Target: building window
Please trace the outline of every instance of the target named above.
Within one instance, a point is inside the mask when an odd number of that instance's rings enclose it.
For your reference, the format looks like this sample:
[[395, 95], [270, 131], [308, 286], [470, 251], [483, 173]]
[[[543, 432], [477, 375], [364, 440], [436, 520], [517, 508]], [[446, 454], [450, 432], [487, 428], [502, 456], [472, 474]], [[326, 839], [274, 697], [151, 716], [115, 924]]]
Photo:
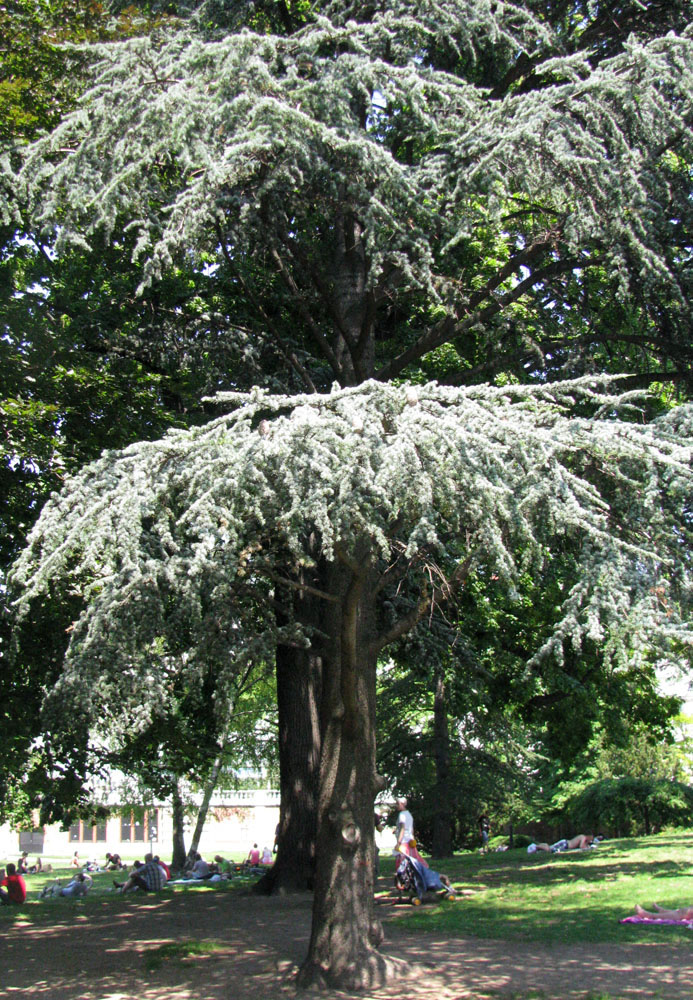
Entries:
[[159, 809], [148, 810], [136, 809], [122, 814], [121, 819], [121, 842], [137, 842], [142, 843], [149, 840], [153, 841], [158, 840], [158, 829]]
[[106, 823], [96, 824], [89, 824], [82, 821], [78, 821], [70, 826], [69, 833], [70, 842], [83, 843], [94, 843], [106, 841]]
[[32, 830], [19, 831], [19, 850], [39, 854], [43, 852], [44, 836], [44, 832], [43, 828], [35, 828]]

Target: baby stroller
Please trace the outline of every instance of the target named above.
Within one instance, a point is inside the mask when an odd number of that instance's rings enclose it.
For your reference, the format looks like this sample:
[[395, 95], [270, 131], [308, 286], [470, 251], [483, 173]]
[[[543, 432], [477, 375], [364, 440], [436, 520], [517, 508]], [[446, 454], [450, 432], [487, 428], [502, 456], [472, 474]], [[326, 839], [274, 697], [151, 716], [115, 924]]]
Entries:
[[426, 892], [431, 891], [436, 891], [445, 899], [455, 900], [456, 896], [448, 877], [428, 868], [419, 861], [405, 854], [400, 854], [395, 876], [395, 886], [398, 890], [400, 901], [403, 895], [408, 895], [413, 905], [420, 905]]

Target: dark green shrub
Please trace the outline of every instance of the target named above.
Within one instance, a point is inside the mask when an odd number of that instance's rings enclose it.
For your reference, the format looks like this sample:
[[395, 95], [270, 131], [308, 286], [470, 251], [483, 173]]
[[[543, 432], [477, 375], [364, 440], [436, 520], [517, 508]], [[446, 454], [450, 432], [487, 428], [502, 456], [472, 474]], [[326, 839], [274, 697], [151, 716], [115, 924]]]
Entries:
[[693, 789], [683, 783], [672, 780], [625, 777], [621, 778], [606, 778], [591, 784], [566, 803], [565, 812], [572, 820], [575, 828], [585, 832], [600, 832], [618, 836], [656, 833], [664, 826], [675, 825], [687, 827], [693, 826]]

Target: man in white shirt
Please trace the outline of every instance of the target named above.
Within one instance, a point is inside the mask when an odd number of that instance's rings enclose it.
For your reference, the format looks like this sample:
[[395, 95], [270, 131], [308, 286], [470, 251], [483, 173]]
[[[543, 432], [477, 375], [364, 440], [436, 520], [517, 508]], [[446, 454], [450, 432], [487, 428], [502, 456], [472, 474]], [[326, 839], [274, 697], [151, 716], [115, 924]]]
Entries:
[[408, 845], [410, 840], [414, 839], [414, 825], [412, 815], [407, 808], [407, 798], [400, 798], [396, 800], [396, 805], [399, 812], [396, 829], [396, 846], [395, 851], [396, 853], [401, 843]]

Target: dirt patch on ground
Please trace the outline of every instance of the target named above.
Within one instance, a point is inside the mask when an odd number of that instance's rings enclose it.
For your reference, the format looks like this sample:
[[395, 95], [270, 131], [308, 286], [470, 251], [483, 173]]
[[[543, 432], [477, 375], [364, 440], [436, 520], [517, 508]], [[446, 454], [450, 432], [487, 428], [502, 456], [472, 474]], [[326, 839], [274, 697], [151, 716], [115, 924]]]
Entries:
[[[119, 905], [55, 906], [55, 920], [41, 925], [18, 922], [7, 926], [2, 956], [4, 995], [10, 998], [30, 997], [42, 1000], [279, 1000], [296, 995], [292, 975], [306, 953], [310, 929], [311, 900], [308, 896], [271, 899], [204, 889], [154, 898], [128, 898]], [[413, 936], [397, 923], [393, 909], [382, 907], [387, 939], [382, 951], [412, 963], [412, 975], [386, 988], [358, 994], [331, 991], [328, 1000], [450, 1000], [522, 997], [532, 989], [534, 997], [558, 998], [597, 997], [604, 992], [616, 1000], [666, 998], [670, 1000], [690, 1000], [693, 995], [693, 963], [687, 949], [655, 945], [546, 947], [470, 939], [445, 940], [430, 934]], [[184, 957], [161, 950], [165, 944], [200, 940], [213, 943], [211, 953]]]

